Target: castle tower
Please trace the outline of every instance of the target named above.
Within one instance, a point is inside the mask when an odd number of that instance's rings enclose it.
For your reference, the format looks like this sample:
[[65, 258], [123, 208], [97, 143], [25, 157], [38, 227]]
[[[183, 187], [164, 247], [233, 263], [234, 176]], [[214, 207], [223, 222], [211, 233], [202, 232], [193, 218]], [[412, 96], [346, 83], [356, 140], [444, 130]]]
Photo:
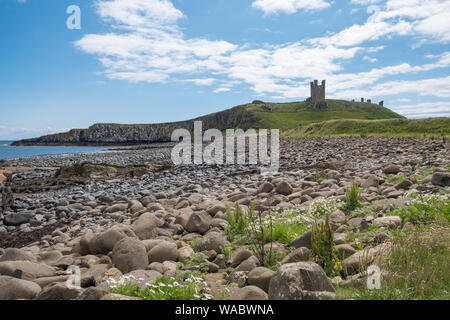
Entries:
[[311, 87], [311, 102], [315, 108], [320, 108], [318, 109], [326, 108], [325, 95], [326, 82], [327, 81], [323, 80], [321, 85], [318, 84], [318, 80], [314, 80], [314, 81], [310, 83]]

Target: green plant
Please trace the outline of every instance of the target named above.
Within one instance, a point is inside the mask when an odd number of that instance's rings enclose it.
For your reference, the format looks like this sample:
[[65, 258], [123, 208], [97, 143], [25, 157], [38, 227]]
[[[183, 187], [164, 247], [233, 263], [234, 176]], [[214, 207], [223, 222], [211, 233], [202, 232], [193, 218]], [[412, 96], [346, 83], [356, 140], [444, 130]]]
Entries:
[[327, 176], [325, 171], [318, 169], [316, 171], [316, 181], [319, 182], [327, 179]]
[[190, 241], [188, 241], [188, 245], [192, 248], [196, 248], [195, 247], [202, 239], [201, 237], [197, 237]]
[[278, 269], [280, 265], [282, 260], [286, 257], [286, 253], [285, 253], [278, 251], [274, 251], [270, 256], [268, 255], [265, 256], [265, 267], [274, 271]]
[[[266, 266], [267, 261], [272, 262], [272, 245], [273, 239], [272, 235], [273, 229], [271, 216], [269, 216], [269, 223], [267, 227], [263, 220], [261, 211], [255, 212], [254, 204], [251, 202], [250, 206], [248, 218], [249, 218], [247, 229], [246, 227], [247, 242], [250, 246], [250, 249], [253, 253], [258, 259], [261, 266]], [[268, 255], [268, 260], [267, 260], [266, 255], [267, 255], [265, 247], [265, 236], [268, 231], [269, 236], [270, 248]]]
[[245, 234], [245, 230], [248, 224], [248, 218], [239, 205], [236, 205], [234, 212], [230, 210], [228, 206], [226, 209], [228, 222], [229, 224], [225, 230], [225, 234], [229, 241], [234, 241], [236, 238]]
[[351, 187], [347, 190], [346, 195], [346, 202], [343, 206], [342, 209], [346, 211], [352, 211], [356, 209], [357, 208], [361, 207], [360, 198], [361, 200], [361, 190], [355, 181], [353, 181]]
[[400, 216], [404, 222], [410, 222], [416, 225], [424, 225], [433, 223], [439, 220], [439, 221], [445, 225], [450, 221], [450, 202], [448, 194], [440, 195], [427, 195], [410, 194], [411, 197], [416, 197], [410, 200], [408, 205], [400, 207], [386, 213], [389, 216]]
[[293, 240], [308, 230], [308, 226], [304, 224], [289, 224], [285, 223], [275, 222], [273, 224], [272, 235], [267, 228], [265, 234], [265, 241], [270, 242], [271, 237], [275, 241], [279, 242], [283, 244], [288, 245]]
[[202, 278], [192, 276], [183, 281], [177, 280], [174, 278], [159, 277], [154, 283], [138, 283], [140, 281], [131, 276], [122, 276], [119, 280], [109, 279], [108, 281], [110, 292], [127, 296], [142, 298], [144, 300], [197, 300], [212, 299], [212, 296], [207, 293], [208, 289], [206, 284]]
[[224, 246], [226, 247], [221, 247], [222, 252], [226, 257], [227, 260], [230, 260], [231, 258], [232, 253], [233, 251], [233, 247], [231, 246]]
[[311, 236], [312, 248], [312, 254], [315, 260], [324, 270], [327, 275], [330, 276], [338, 275], [340, 270], [340, 262], [338, 258], [337, 251], [334, 247], [334, 233], [331, 226], [329, 214], [326, 214], [325, 219], [316, 223], [312, 224], [312, 232]]
[[426, 227], [419, 227], [407, 234], [399, 232], [390, 242], [390, 247], [389, 256], [380, 262], [380, 268], [385, 271], [386, 276], [382, 277], [381, 289], [377, 290], [358, 289], [356, 288], [338, 289], [338, 296], [345, 299], [404, 300], [429, 300], [433, 299], [444, 300], [449, 300], [450, 275], [448, 272], [448, 267], [450, 263], [448, 248], [450, 244], [449, 236], [450, 228], [437, 225], [431, 225]]
[[202, 273], [207, 273], [209, 270], [209, 264], [205, 262], [207, 261], [207, 257], [205, 254], [201, 253], [194, 253], [190, 258], [185, 260], [182, 262], [180, 262], [183, 266], [185, 269], [196, 268]]

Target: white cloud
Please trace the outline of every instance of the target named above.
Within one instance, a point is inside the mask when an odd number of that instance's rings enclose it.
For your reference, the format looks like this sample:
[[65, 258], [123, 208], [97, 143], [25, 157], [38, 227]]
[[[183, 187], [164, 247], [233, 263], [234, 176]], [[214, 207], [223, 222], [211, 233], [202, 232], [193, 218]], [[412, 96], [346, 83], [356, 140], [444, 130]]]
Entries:
[[106, 20], [110, 19], [120, 24], [137, 27], [153, 27], [161, 25], [171, 24], [175, 22], [183, 16], [182, 12], [176, 9], [170, 1], [166, 0], [112, 0], [110, 1], [97, 1], [95, 5], [100, 16]]
[[375, 58], [370, 58], [372, 57], [365, 55], [363, 58], [363, 60], [373, 63], [377, 62], [379, 60]]
[[190, 82], [200, 86], [209, 86], [213, 84], [217, 81], [217, 79], [211, 78], [204, 78], [200, 79], [193, 79], [181, 80], [185, 82]]
[[409, 118], [419, 118], [430, 117], [449, 116], [450, 112], [450, 102], [442, 101], [436, 102], [430, 102], [414, 104], [404, 105], [397, 106], [393, 108], [394, 111], [399, 113]]
[[265, 14], [284, 13], [291, 14], [295, 13], [300, 10], [312, 11], [315, 10], [321, 10], [326, 8], [331, 5], [326, 1], [322, 0], [310, 1], [312, 0], [256, 0], [252, 3], [252, 7], [262, 10]]
[[428, 96], [444, 98], [450, 98], [450, 75], [449, 77], [435, 78], [416, 80], [408, 81], [404, 80], [400, 81], [390, 81], [375, 85], [369, 88], [349, 89], [340, 91], [334, 96], [339, 97], [365, 97], [369, 98], [372, 97], [380, 97], [390, 95], [407, 94], [405, 93], [416, 94], [420, 96]]
[[225, 87], [220, 87], [222, 88], [219, 88], [213, 91], [215, 93], [219, 93], [226, 92], [230, 91], [230, 89]]
[[378, 3], [382, 1], [383, 0], [351, 0], [350, 2], [354, 4], [363, 5], [369, 5]]
[[[435, 24], [427, 21], [441, 15], [449, 5], [449, 1], [430, 0], [426, 1], [406, 0], [390, 0], [382, 7], [370, 7], [368, 20], [364, 24], [351, 26], [337, 33], [327, 35], [323, 37], [276, 45], [238, 45], [225, 41], [198, 38], [187, 38], [176, 23], [185, 16], [167, 0], [100, 0], [95, 3], [100, 17], [110, 24], [112, 32], [103, 34], [88, 34], [74, 44], [85, 52], [96, 55], [104, 67], [106, 77], [134, 82], [144, 81], [149, 82], [185, 81], [204, 86], [220, 83], [214, 92], [225, 92], [235, 85], [247, 86], [259, 96], [268, 95], [282, 99], [304, 98], [309, 95], [309, 80], [314, 79], [328, 79], [327, 93], [334, 97], [353, 98], [414, 93], [439, 97], [448, 97], [450, 93], [450, 84], [447, 78], [410, 81], [392, 81], [381, 83], [386, 77], [419, 73], [450, 66], [450, 52], [426, 55], [432, 62], [420, 65], [412, 65], [406, 62], [375, 68], [357, 73], [345, 73], [345, 65], [360, 54], [367, 61], [375, 62], [377, 52], [384, 50], [384, 46], [374, 46], [368, 42], [395, 35], [426, 36], [435, 41], [445, 42], [450, 33], [445, 21], [438, 20]], [[285, 3], [282, 1], [254, 1], [261, 3]], [[307, 1], [315, 6], [319, 2]], [[441, 81], [437, 85], [432, 81]]]

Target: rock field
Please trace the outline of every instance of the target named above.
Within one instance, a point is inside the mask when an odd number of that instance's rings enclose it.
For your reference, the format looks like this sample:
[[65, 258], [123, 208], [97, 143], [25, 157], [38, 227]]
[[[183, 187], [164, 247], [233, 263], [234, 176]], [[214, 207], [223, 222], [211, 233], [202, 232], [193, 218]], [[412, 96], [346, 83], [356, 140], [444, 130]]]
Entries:
[[[406, 194], [412, 190], [435, 195], [450, 185], [449, 160], [450, 142], [415, 139], [371, 138], [281, 139], [280, 171], [273, 176], [260, 175], [258, 166], [236, 165], [200, 165], [178, 166], [137, 177], [86, 179], [76, 184], [63, 184], [48, 191], [43, 184], [40, 192], [23, 190], [15, 195], [14, 207], [0, 215], [0, 299], [45, 299], [116, 300], [133, 298], [110, 293], [108, 278], [135, 278], [150, 284], [162, 275], [183, 280], [188, 271], [199, 271], [186, 262], [201, 253], [205, 256], [201, 278], [210, 298], [221, 299], [336, 299], [335, 284], [361, 280], [365, 276], [360, 271], [361, 248], [345, 239], [347, 230], [362, 230], [373, 226], [402, 229], [406, 225], [400, 217], [382, 215], [390, 209], [408, 203]], [[348, 213], [337, 209], [331, 215], [336, 247], [344, 256], [341, 277], [329, 278], [321, 267], [311, 259], [311, 231], [300, 234], [289, 244], [273, 243], [274, 250], [287, 254], [276, 268], [263, 267], [249, 248], [229, 241], [224, 231], [229, 224], [226, 209], [240, 205], [246, 212], [252, 202], [260, 213], [275, 215], [288, 211], [304, 214], [315, 200], [324, 198], [342, 202], [353, 180], [363, 189], [361, 197], [364, 207], [377, 207], [376, 216], [364, 216], [357, 212]], [[45, 178], [54, 176], [61, 167], [86, 161], [114, 166], [170, 164], [170, 148], [161, 147], [65, 157], [39, 157], [1, 162], [0, 167], [14, 172], [12, 187], [38, 181], [45, 182]], [[65, 284], [69, 276], [66, 271], [72, 265], [81, 269], [81, 288], [70, 288]], [[378, 243], [369, 249], [370, 258], [383, 250], [386, 246], [381, 235]], [[231, 253], [225, 252], [224, 248], [232, 248]], [[421, 178], [418, 172], [427, 172]]]

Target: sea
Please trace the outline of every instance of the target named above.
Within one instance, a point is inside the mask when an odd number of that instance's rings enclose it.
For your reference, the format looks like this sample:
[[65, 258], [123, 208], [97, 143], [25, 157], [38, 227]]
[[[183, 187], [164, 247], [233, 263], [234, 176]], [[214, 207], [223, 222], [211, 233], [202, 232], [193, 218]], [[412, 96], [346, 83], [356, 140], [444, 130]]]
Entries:
[[105, 146], [61, 146], [11, 146], [13, 141], [0, 140], [0, 159], [7, 160], [31, 157], [36, 156], [42, 156], [46, 155], [53, 156], [58, 155], [63, 156], [67, 156], [75, 154], [81, 154], [92, 153], [105, 152], [111, 147]]

